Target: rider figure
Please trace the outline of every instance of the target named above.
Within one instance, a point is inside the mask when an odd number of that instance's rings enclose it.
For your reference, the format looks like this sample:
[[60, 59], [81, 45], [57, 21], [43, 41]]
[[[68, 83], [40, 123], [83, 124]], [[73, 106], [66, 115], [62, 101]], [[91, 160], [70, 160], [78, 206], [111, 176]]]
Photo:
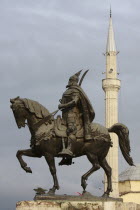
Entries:
[[68, 146], [66, 150], [59, 153], [59, 154], [63, 156], [67, 155], [72, 158], [74, 155], [72, 151], [72, 142], [76, 140], [76, 137], [77, 129], [80, 130], [83, 126], [84, 130], [84, 140], [87, 141], [93, 139], [91, 132], [91, 123], [95, 117], [95, 113], [93, 108], [88, 98], [78, 83], [79, 79], [79, 76], [81, 72], [80, 70], [79, 72], [69, 78], [69, 81], [67, 87], [66, 85], [67, 90], [63, 93], [62, 98], [58, 107], [62, 112], [62, 117], [64, 125], [66, 125], [67, 128], [66, 133], [67, 131], [68, 141]]

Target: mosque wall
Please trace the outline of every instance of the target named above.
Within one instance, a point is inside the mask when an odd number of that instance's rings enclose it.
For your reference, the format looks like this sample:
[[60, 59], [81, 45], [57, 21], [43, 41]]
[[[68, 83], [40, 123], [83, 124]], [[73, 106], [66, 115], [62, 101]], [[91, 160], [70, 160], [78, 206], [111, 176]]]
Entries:
[[122, 200], [125, 202], [131, 202], [135, 203], [140, 204], [140, 181], [125, 181], [123, 182], [119, 182], [119, 189], [120, 197], [124, 199]]

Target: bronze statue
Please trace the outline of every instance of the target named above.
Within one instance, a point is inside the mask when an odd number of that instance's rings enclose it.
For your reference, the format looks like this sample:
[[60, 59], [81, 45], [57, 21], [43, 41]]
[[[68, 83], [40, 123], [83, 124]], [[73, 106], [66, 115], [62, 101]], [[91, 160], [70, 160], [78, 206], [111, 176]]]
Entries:
[[130, 150], [129, 133], [128, 128], [124, 125], [119, 123], [115, 124], [110, 128], [108, 129], [101, 125], [96, 123], [91, 123], [95, 115], [94, 111], [86, 95], [80, 87], [82, 79], [78, 85], [78, 82], [80, 71], [69, 79], [68, 88], [64, 93], [60, 102], [59, 109], [62, 110], [62, 119], [59, 115], [55, 120], [54, 116], [57, 111], [51, 113], [43, 106], [37, 102], [29, 99], [18, 97], [10, 100], [13, 112], [18, 128], [28, 126], [31, 134], [31, 140], [30, 149], [24, 150], [19, 150], [16, 154], [22, 168], [28, 173], [32, 173], [32, 170], [28, 166], [21, 156], [36, 157], [40, 158], [44, 156], [49, 166], [54, 182], [53, 187], [49, 190], [48, 194], [55, 194], [55, 191], [59, 189], [59, 186], [56, 173], [55, 161], [54, 157], [61, 157], [63, 158], [59, 165], [68, 165], [72, 164], [72, 158], [76, 158], [85, 155], [92, 164], [92, 168], [81, 177], [81, 185], [83, 189], [83, 193], [85, 193], [87, 184], [86, 181], [90, 175], [101, 167], [104, 169], [107, 177], [107, 189], [102, 196], [108, 197], [112, 190], [111, 175], [111, 168], [105, 159], [112, 144], [110, 137], [109, 132], [113, 132], [117, 134], [119, 138], [119, 143], [123, 156], [129, 165], [133, 165], [133, 161], [130, 155]]

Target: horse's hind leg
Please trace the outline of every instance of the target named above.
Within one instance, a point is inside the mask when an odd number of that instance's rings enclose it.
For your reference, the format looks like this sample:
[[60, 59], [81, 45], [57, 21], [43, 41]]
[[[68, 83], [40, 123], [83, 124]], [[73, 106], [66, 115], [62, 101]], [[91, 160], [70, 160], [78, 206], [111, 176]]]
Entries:
[[59, 190], [59, 186], [57, 177], [56, 173], [56, 169], [55, 164], [54, 156], [48, 153], [46, 153], [45, 156], [45, 158], [49, 166], [50, 171], [52, 176], [53, 176], [54, 185], [53, 186], [49, 191], [48, 194], [55, 194], [56, 189]]
[[83, 188], [83, 193], [87, 192], [85, 190], [87, 185], [86, 181], [88, 178], [92, 173], [100, 168], [100, 165], [99, 165], [97, 156], [93, 155], [95, 154], [88, 153], [87, 156], [88, 160], [92, 163], [93, 167], [86, 173], [82, 176], [81, 181], [81, 185]]
[[34, 153], [33, 152], [31, 149], [26, 149], [28, 150], [18, 150], [16, 155], [19, 161], [21, 166], [26, 172], [31, 173], [32, 173], [32, 169], [31, 171], [30, 167], [27, 167], [27, 163], [22, 159], [22, 156], [34, 157], [38, 157], [38, 158], [42, 156], [38, 156]]
[[107, 189], [102, 196], [105, 197], [109, 197], [110, 192], [114, 191], [112, 189], [112, 183], [111, 179], [112, 171], [111, 167], [109, 166], [106, 160], [107, 159], [102, 159], [104, 160], [100, 161], [100, 165], [104, 170], [107, 177]]

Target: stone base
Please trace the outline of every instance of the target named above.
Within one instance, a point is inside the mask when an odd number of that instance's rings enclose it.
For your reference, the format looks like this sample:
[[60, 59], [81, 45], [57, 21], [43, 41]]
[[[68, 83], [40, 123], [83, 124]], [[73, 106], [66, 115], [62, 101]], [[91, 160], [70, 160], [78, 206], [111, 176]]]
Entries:
[[114, 201], [104, 202], [98, 202], [92, 201], [94, 202], [89, 201], [85, 202], [83, 201], [79, 202], [73, 201], [52, 201], [21, 201], [16, 204], [16, 210], [140, 210], [140, 206], [139, 204], [131, 203], [113, 202]]
[[139, 204], [131, 203], [124, 203], [123, 204], [122, 199], [104, 198], [92, 196], [69, 196], [63, 195], [65, 196], [61, 196], [57, 195], [59, 196], [36, 196], [34, 201], [21, 201], [16, 204], [16, 210], [140, 210], [140, 206]]

